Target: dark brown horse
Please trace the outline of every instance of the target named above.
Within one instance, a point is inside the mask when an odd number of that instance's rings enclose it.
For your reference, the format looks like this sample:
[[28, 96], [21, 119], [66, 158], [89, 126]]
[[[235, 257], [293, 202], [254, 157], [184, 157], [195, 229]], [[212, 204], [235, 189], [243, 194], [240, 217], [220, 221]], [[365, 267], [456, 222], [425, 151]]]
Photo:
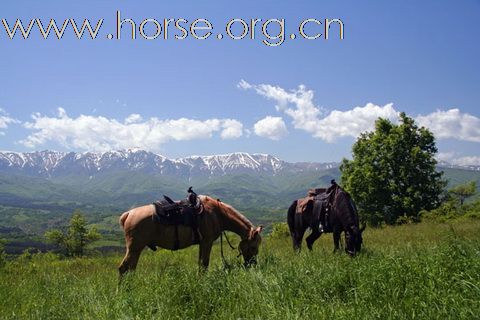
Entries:
[[224, 230], [234, 232], [242, 238], [238, 249], [243, 256], [246, 264], [254, 261], [257, 254], [261, 240], [260, 232], [263, 230], [262, 226], [256, 227], [243, 215], [229, 205], [207, 196], [199, 196], [203, 211], [198, 222], [198, 231], [201, 236], [200, 238], [195, 237], [191, 227], [182, 225], [174, 226], [161, 224], [154, 222], [155, 206], [152, 204], [132, 209], [122, 214], [120, 218], [120, 224], [125, 232], [126, 248], [126, 254], [119, 267], [120, 278], [125, 272], [135, 269], [142, 251], [147, 246], [151, 248], [159, 247], [171, 250], [182, 249], [199, 243], [199, 265], [206, 269], [209, 264], [210, 254], [213, 243], [221, 234]]
[[289, 208], [287, 218], [294, 249], [300, 251], [302, 241], [304, 234], [309, 227], [313, 231], [306, 239], [307, 246], [311, 251], [314, 242], [320, 237], [322, 233], [333, 233], [334, 249], [337, 250], [340, 248], [340, 237], [342, 232], [345, 232], [345, 250], [348, 254], [353, 255], [360, 251], [363, 240], [362, 236], [365, 226], [359, 227], [359, 220], [356, 207], [349, 194], [345, 191], [332, 180], [332, 186], [328, 189], [320, 189], [317, 194], [312, 194], [305, 198], [299, 199], [294, 201]]

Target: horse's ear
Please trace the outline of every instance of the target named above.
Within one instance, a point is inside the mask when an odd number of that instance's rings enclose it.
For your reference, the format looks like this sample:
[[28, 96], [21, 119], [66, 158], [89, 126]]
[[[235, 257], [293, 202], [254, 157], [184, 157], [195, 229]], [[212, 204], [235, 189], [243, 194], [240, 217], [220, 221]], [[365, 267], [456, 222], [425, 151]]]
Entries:
[[255, 238], [257, 234], [260, 234], [264, 227], [262, 226], [264, 225], [262, 225], [258, 226], [258, 227], [254, 229], [252, 228], [251, 232], [249, 237], [250, 239], [251, 240]]

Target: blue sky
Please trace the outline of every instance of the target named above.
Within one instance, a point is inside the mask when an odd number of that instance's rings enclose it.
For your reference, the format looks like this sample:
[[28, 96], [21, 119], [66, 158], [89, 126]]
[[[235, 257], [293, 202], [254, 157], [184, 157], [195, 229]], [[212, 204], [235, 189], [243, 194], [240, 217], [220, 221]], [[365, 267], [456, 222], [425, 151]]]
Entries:
[[[214, 154], [238, 151], [269, 153], [290, 161], [337, 161], [350, 155], [351, 146], [360, 131], [370, 128], [378, 115], [395, 119], [397, 112], [404, 111], [437, 134], [440, 158], [459, 164], [480, 164], [480, 58], [480, 1], [468, 0], [458, 2], [447, 1], [244, 1], [236, 3], [221, 1], [184, 1], [175, 5], [170, 1], [84, 1], [76, 3], [61, 1], [18, 1], [0, 4], [0, 19], [6, 19], [11, 27], [18, 17], [26, 24], [32, 19], [40, 18], [45, 25], [53, 17], [61, 24], [65, 18], [75, 18], [77, 22], [104, 20], [97, 39], [76, 40], [70, 25], [61, 41], [54, 37], [44, 40], [35, 26], [27, 41], [18, 35], [11, 41], [0, 23], [0, 150], [27, 151], [48, 149], [80, 151], [140, 147], [174, 158], [194, 154]], [[116, 10], [125, 18], [134, 19], [138, 26], [143, 19], [185, 18], [189, 22], [201, 17], [213, 23], [213, 35], [224, 32], [226, 23], [233, 18], [285, 19], [287, 40], [278, 47], [267, 47], [258, 28], [257, 39], [230, 40], [226, 37], [219, 41], [214, 35], [206, 40], [127, 39], [129, 30], [122, 30], [122, 40], [108, 40], [106, 34], [115, 32]], [[329, 40], [288, 39], [289, 34], [297, 32], [301, 20], [310, 19], [339, 18], [345, 24], [345, 37], [340, 41], [334, 27]]]

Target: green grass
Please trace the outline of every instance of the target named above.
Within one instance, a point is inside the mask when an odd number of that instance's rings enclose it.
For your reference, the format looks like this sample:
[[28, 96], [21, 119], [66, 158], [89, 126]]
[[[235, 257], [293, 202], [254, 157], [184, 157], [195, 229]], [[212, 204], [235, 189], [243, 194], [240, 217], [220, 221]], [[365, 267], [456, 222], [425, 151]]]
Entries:
[[[213, 248], [211, 268], [207, 273], [199, 274], [196, 267], [197, 247], [172, 253], [168, 251], [153, 252], [146, 251], [141, 258], [137, 271], [127, 276], [122, 286], [118, 288], [116, 268], [122, 257], [116, 256], [62, 260], [51, 254], [20, 257], [7, 263], [0, 271], [0, 318], [5, 319], [412, 319], [478, 319], [480, 312], [480, 221], [474, 220], [445, 224], [425, 223], [366, 230], [364, 252], [353, 260], [344, 254], [334, 254], [331, 235], [323, 236], [316, 244], [313, 252], [293, 253], [288, 238], [264, 238], [257, 268], [243, 269], [238, 263], [226, 271], [222, 266], [218, 246]], [[236, 254], [225, 247], [228, 261], [235, 264]]]

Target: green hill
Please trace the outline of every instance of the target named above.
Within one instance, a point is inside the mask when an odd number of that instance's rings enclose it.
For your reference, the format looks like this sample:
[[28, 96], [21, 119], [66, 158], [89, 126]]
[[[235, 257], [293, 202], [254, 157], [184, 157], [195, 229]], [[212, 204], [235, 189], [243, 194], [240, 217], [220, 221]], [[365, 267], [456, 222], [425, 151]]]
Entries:
[[[273, 222], [284, 221], [286, 208], [293, 200], [304, 196], [309, 188], [328, 185], [331, 179], [340, 180], [340, 173], [338, 169], [327, 170], [273, 175], [267, 174], [252, 175], [244, 174], [219, 176], [208, 179], [195, 179], [188, 181], [152, 174], [129, 172], [112, 172], [108, 174], [98, 175], [93, 178], [79, 175], [70, 175], [49, 179], [35, 178], [23, 176], [0, 174], [0, 237], [12, 239], [12, 232], [1, 232], [2, 228], [16, 228], [21, 231], [14, 234], [30, 237], [41, 235], [48, 229], [66, 224], [71, 213], [76, 209], [82, 210], [87, 216], [88, 221], [95, 224], [108, 237], [112, 238], [119, 233], [116, 219], [120, 213], [132, 207], [152, 202], [165, 194], [177, 199], [184, 197], [188, 186], [193, 185], [198, 193], [210, 195], [232, 205], [243, 212], [254, 222], [269, 225]], [[480, 187], [480, 172], [456, 169], [443, 169], [451, 187], [475, 179]]]

